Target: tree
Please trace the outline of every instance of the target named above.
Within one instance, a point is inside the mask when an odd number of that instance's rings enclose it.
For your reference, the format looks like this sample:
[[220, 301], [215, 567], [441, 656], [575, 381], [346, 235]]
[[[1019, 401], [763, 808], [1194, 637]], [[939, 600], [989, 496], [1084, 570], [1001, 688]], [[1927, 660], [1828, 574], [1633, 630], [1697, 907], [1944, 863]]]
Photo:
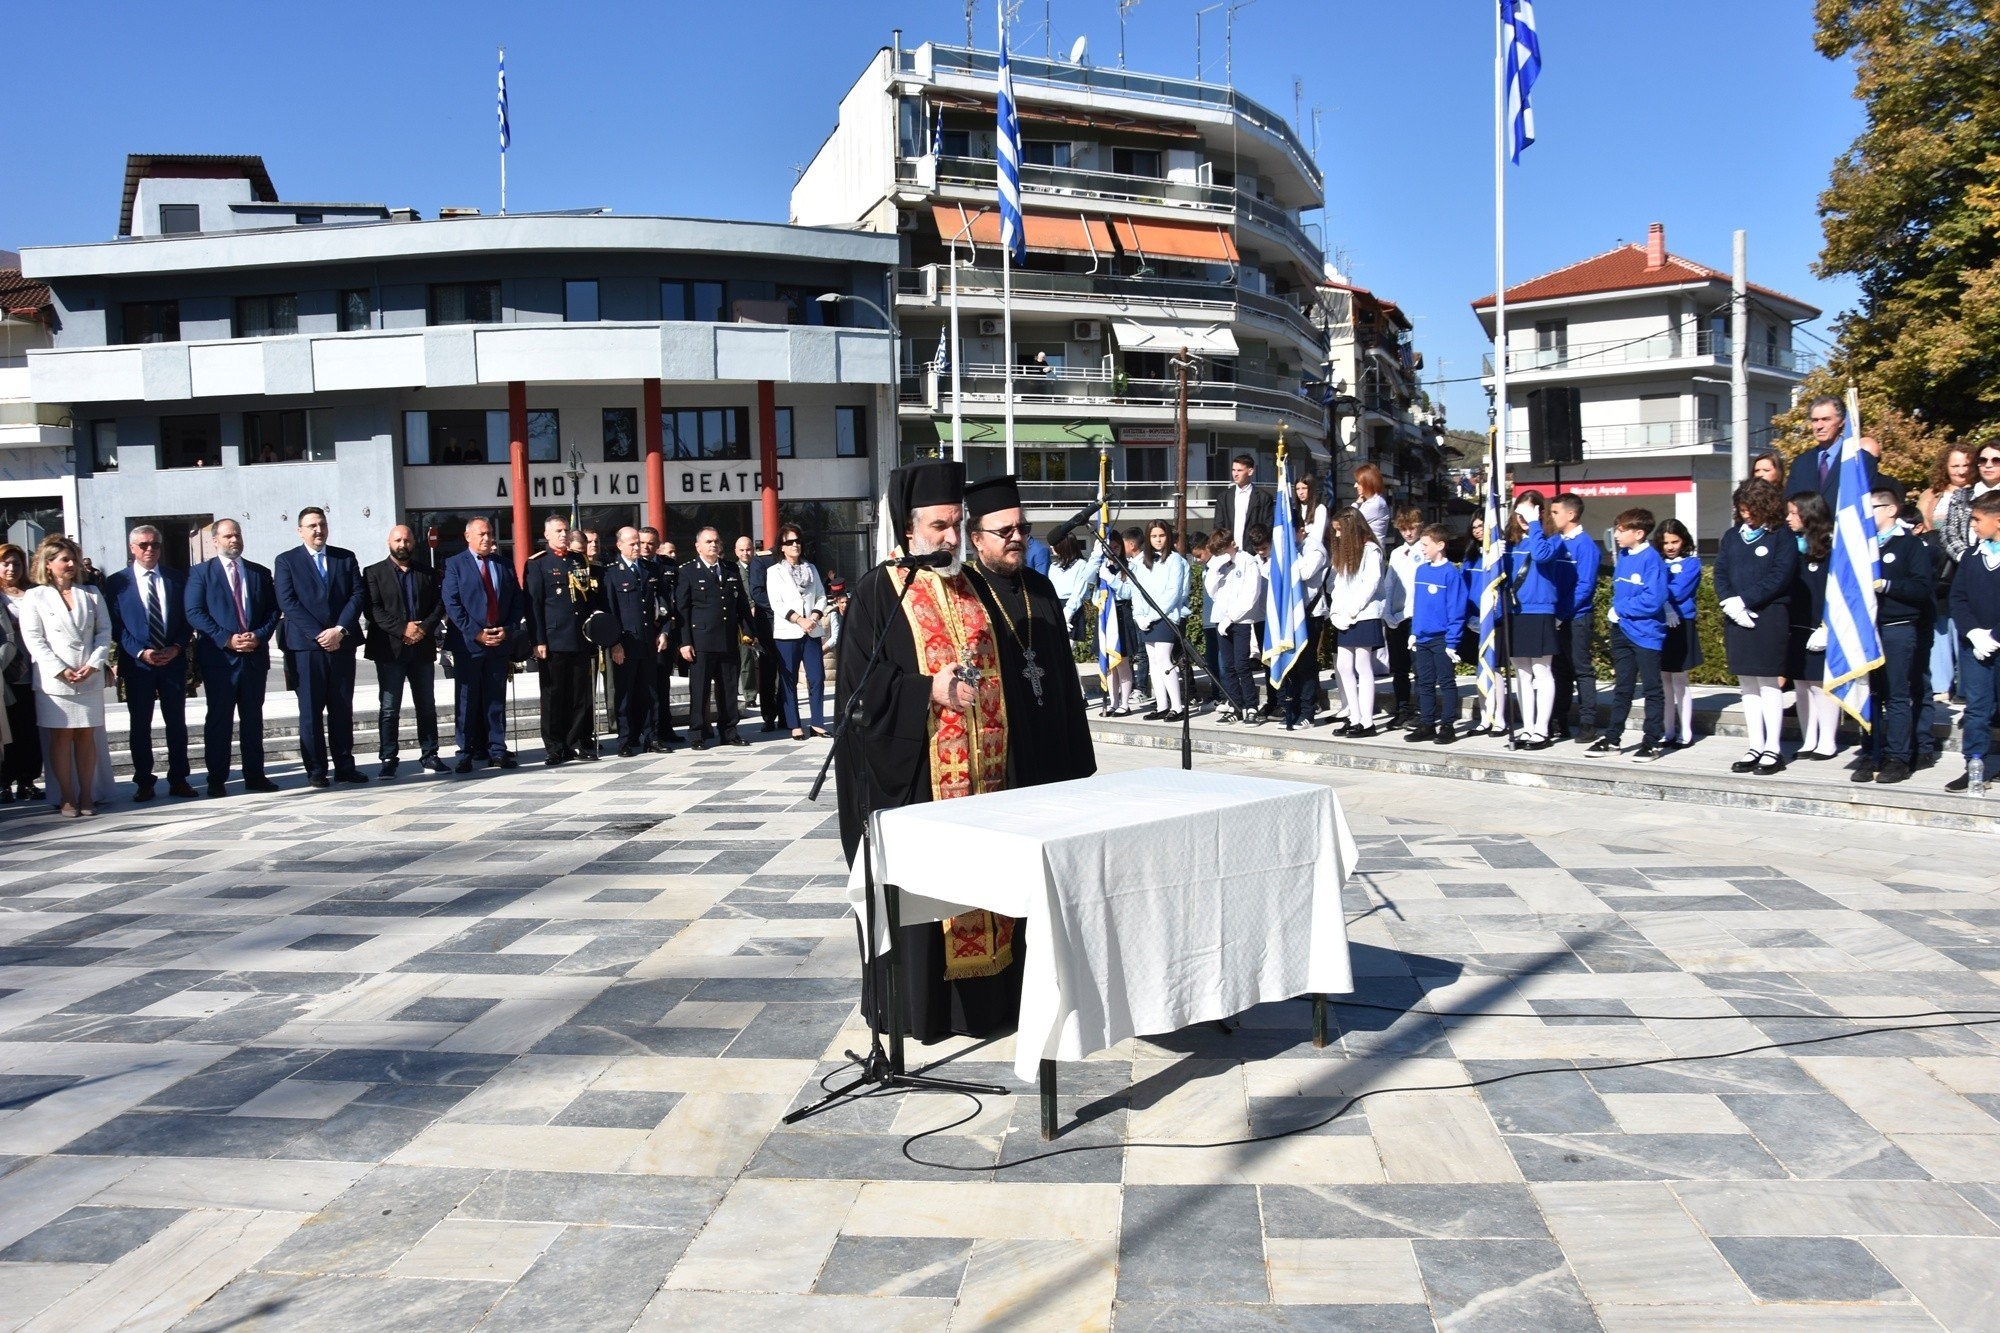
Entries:
[[1835, 391], [1854, 382], [1863, 400], [1863, 427], [1883, 440], [1885, 463], [1901, 476], [1921, 470], [1944, 441], [2000, 436], [2000, 0], [1817, 0], [1817, 50], [1829, 59], [1854, 58], [1857, 96], [1866, 106], [1867, 127], [1835, 164], [1820, 203], [1825, 243], [1816, 269], [1821, 276], [1848, 274], [1860, 280], [1862, 303], [1838, 322], [1838, 350], [1809, 391]]

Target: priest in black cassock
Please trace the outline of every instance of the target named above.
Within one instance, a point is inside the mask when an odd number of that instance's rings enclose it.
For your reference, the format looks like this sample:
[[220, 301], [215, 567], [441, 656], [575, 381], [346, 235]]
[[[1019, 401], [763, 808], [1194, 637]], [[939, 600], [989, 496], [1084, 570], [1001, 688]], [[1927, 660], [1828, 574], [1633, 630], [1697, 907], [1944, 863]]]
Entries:
[[[1002, 790], [1011, 782], [1014, 734], [1009, 715], [1013, 692], [998, 639], [1007, 631], [988, 610], [962, 561], [963, 465], [928, 460], [891, 473], [887, 500], [899, 553], [946, 555], [942, 566], [905, 572], [885, 565], [862, 575], [850, 596], [838, 651], [839, 711], [845, 719], [857, 686], [862, 695], [836, 757], [841, 835], [850, 862], [858, 849], [869, 814], [878, 809]], [[981, 1036], [1013, 1029], [1018, 1019], [1022, 953], [1015, 921], [977, 910], [945, 922], [906, 926], [896, 942], [903, 961], [904, 1030], [916, 1041], [933, 1041], [952, 1033]], [[863, 1010], [879, 1026], [880, 969], [864, 983]], [[884, 639], [881, 658], [863, 685], [863, 669], [879, 637]]]

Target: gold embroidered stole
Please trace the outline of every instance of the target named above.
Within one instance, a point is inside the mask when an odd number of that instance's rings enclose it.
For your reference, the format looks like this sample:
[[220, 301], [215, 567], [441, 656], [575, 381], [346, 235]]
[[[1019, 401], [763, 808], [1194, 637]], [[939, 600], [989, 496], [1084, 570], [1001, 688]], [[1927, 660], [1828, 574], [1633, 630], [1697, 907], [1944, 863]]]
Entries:
[[[961, 714], [933, 705], [927, 718], [932, 800], [946, 800], [1005, 788], [1007, 723], [997, 644], [984, 606], [963, 574], [947, 579], [935, 570], [904, 571], [890, 570], [892, 581], [916, 580], [902, 604], [916, 646], [920, 669], [927, 676], [953, 670], [961, 663], [979, 672], [971, 709]], [[1014, 920], [977, 909], [944, 921], [947, 981], [993, 976], [1013, 962]]]

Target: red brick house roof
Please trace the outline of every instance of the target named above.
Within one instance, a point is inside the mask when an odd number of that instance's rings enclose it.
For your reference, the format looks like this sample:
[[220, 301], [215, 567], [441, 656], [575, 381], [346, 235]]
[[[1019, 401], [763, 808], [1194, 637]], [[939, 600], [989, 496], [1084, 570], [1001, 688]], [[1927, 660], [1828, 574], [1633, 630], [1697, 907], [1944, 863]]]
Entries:
[[[1511, 304], [1702, 282], [1730, 283], [1730, 274], [1672, 254], [1663, 254], [1663, 262], [1649, 266], [1648, 246], [1633, 242], [1529, 280], [1507, 290], [1507, 300]], [[1751, 283], [1748, 290], [1808, 312], [1805, 318], [1817, 318], [1822, 312], [1804, 302], [1783, 293]], [[1496, 298], [1490, 294], [1472, 302], [1475, 311], [1492, 308]]]
[[46, 319], [52, 304], [50, 290], [46, 284], [25, 279], [19, 268], [0, 268], [0, 314], [10, 318], [33, 319]]

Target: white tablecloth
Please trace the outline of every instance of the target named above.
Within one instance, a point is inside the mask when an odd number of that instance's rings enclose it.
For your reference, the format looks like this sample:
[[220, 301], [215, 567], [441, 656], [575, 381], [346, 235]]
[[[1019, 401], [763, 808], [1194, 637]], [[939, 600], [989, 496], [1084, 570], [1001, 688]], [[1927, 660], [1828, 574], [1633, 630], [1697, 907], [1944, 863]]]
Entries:
[[[876, 854], [876, 881], [899, 886], [904, 925], [941, 919], [974, 906], [1029, 922], [1015, 1071], [1032, 1082], [1042, 1058], [1076, 1059], [1134, 1035], [1158, 1034], [1233, 1015], [1262, 1002], [1353, 990], [1340, 892], [1357, 854], [1337, 796], [1329, 787], [1218, 773], [1157, 768], [884, 811]], [[858, 912], [866, 897], [859, 857], [850, 874], [849, 895]]]

